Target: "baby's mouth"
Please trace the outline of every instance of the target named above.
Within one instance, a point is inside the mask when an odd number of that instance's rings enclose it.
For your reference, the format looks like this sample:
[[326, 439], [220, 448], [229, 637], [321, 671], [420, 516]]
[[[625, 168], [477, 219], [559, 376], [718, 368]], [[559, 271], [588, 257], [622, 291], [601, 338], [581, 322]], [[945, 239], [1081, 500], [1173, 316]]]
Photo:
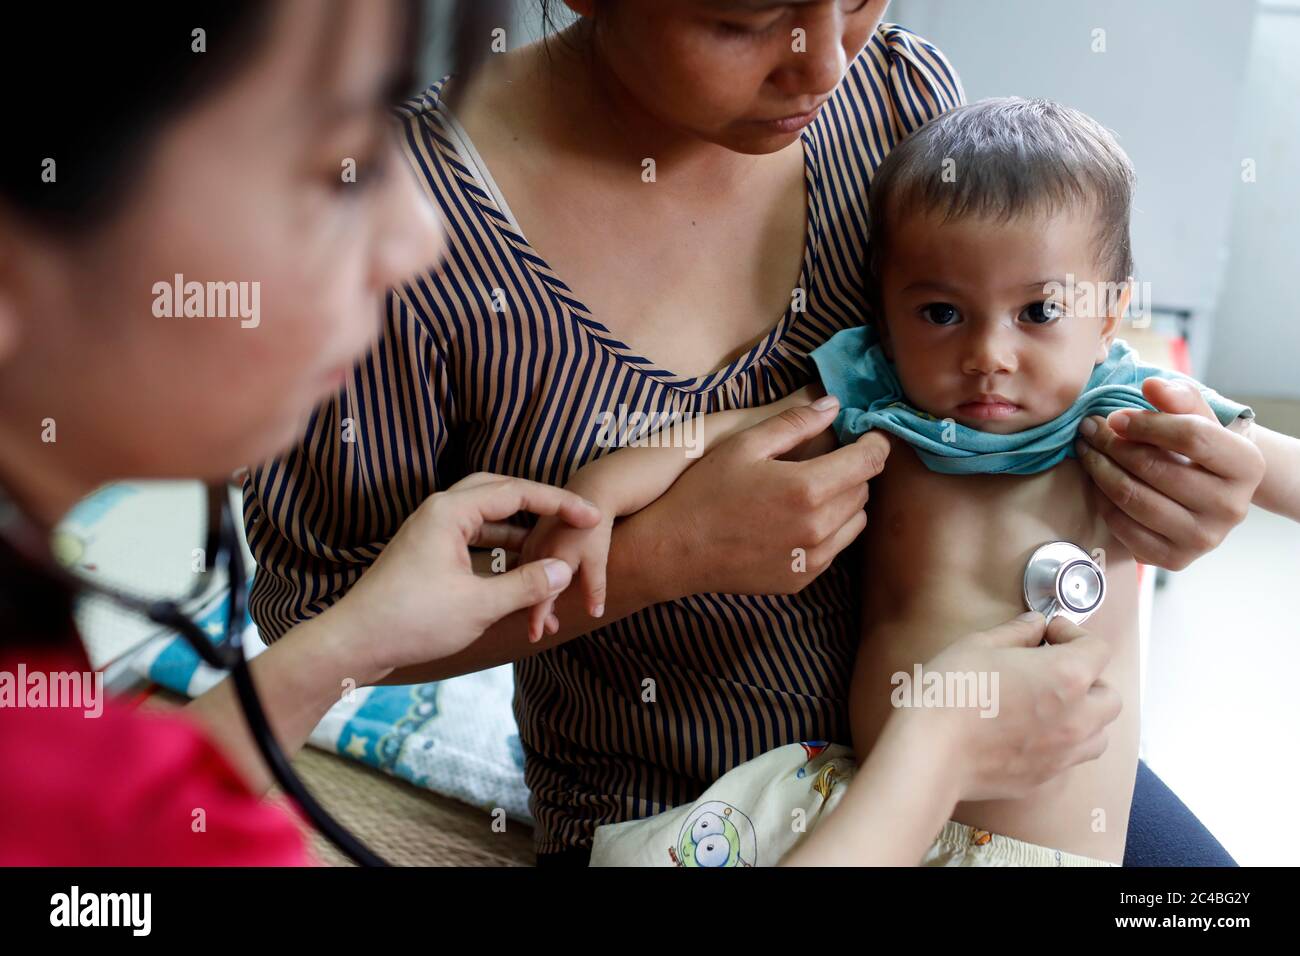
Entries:
[[999, 395], [981, 396], [958, 405], [955, 410], [959, 415], [973, 420], [990, 421], [1002, 420], [1011, 417], [1021, 411], [1021, 406]]

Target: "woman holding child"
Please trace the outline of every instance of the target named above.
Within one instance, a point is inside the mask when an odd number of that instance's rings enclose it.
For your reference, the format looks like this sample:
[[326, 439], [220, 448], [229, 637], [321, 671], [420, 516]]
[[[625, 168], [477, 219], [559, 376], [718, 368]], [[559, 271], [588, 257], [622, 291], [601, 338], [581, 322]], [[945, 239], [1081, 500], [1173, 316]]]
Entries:
[[[273, 641], [346, 595], [421, 501], [478, 470], [557, 484], [607, 449], [597, 436], [610, 413], [687, 416], [773, 403], [810, 380], [809, 352], [869, 315], [867, 185], [893, 144], [964, 100], [958, 77], [937, 49], [902, 28], [881, 23], [886, 1], [566, 0], [578, 20], [547, 42], [498, 56], [468, 88], [450, 77], [402, 109], [405, 154], [441, 217], [450, 250], [443, 263], [392, 291], [379, 345], [314, 415], [298, 448], [253, 473], [245, 489], [249, 542], [260, 565], [251, 606], [264, 638]], [[429, 681], [514, 660], [517, 707], [541, 863], [585, 863], [596, 826], [648, 816], [693, 799], [724, 772], [783, 743], [849, 739], [845, 700], [857, 637], [858, 538], [871, 479], [881, 470], [887, 446], [878, 433], [805, 462], [780, 459], [829, 425], [835, 410], [804, 405], [752, 428], [710, 452], [655, 502], [613, 528], [606, 593], [588, 603], [575, 587], [560, 595], [539, 642], [529, 646], [527, 611], [504, 617], [462, 652], [390, 675], [389, 681]], [[1002, 673], [1002, 721], [980, 721], [954, 711], [897, 711], [850, 790], [855, 810], [831, 815], [806, 861], [913, 863], [959, 799], [1019, 796], [1059, 770], [1099, 754], [1116, 702], [1095, 679], [1104, 665], [1093, 639], [1059, 621], [1047, 633], [1059, 658], [1037, 653], [1042, 620], [1011, 622], [953, 645], [930, 665]], [[1215, 546], [1243, 516], [1259, 477], [1215, 478], [1167, 451], [1207, 409], [1198, 395], [1171, 387], [1152, 391], [1162, 415], [1143, 422], [1142, 442], [1127, 441], [1101, 421], [1083, 460], [1112, 533], [1142, 561], [1178, 569]], [[1231, 862], [1214, 840], [1143, 767], [1134, 802], [1129, 862]], [[1087, 728], [1061, 747], [1046, 744], [1069, 710]], [[1206, 456], [1231, 457], [1249, 440], [1220, 429]], [[1151, 855], [1162, 843], [1190, 848], [1180, 857]], [[1069, 703], [1046, 718], [1041, 706], [1061, 693]], [[382, 610], [368, 626], [382, 634], [393, 622]], [[1161, 470], [1158, 487], [1139, 478]]]

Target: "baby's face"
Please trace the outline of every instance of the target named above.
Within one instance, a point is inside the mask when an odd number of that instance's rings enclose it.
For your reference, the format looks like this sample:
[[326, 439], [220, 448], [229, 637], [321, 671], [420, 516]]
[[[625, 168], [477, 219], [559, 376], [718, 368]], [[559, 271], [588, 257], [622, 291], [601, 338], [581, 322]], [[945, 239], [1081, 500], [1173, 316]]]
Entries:
[[[1069, 210], [1055, 214], [1027, 216], [1003, 223], [968, 219], [943, 225], [937, 216], [897, 216], [882, 278], [884, 349], [896, 365], [902, 387], [910, 403], [929, 414], [987, 432], [1002, 434], [1018, 432], [1055, 419], [1076, 400], [1096, 364], [1106, 359], [1124, 307], [1107, 309], [1107, 277], [1096, 264], [1095, 223], [1090, 211]], [[1073, 274], [1075, 294], [1068, 294], [1067, 276]], [[1092, 296], [1084, 296], [1085, 283], [1092, 283]], [[1049, 286], [1055, 280], [1065, 292]]]

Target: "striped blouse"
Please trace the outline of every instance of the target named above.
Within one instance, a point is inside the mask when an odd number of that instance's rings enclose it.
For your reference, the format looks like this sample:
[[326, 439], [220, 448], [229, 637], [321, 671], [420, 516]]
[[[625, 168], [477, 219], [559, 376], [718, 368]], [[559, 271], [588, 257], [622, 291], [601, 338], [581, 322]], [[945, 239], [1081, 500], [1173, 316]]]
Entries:
[[[813, 123], [802, 133], [809, 218], [801, 278], [805, 308], [786, 312], [762, 340], [728, 366], [698, 377], [684, 377], [654, 365], [619, 341], [617, 317], [594, 316], [531, 246], [464, 132], [440, 99], [440, 82], [401, 107], [405, 151], [442, 218], [449, 244], [444, 264], [391, 292], [382, 339], [335, 396], [313, 413], [301, 444], [251, 473], [244, 492], [248, 541], [260, 567], [250, 603], [266, 641], [331, 605], [358, 577], [423, 498], [476, 470], [557, 483], [604, 451], [595, 424], [601, 410], [687, 415], [771, 403], [808, 382], [808, 353], [840, 329], [860, 323], [867, 307], [864, 271], [868, 227], [866, 193], [873, 172], [896, 141], [965, 98], [958, 78], [938, 49], [897, 25], [881, 24]], [[701, 594], [654, 606], [516, 664], [516, 711], [540, 854], [589, 845], [596, 826], [649, 815], [695, 798], [719, 775], [773, 747], [805, 739], [848, 739], [846, 697], [857, 632], [856, 570], [849, 552], [800, 593], [788, 596]], [[642, 702], [644, 680], [654, 680], [654, 702]]]

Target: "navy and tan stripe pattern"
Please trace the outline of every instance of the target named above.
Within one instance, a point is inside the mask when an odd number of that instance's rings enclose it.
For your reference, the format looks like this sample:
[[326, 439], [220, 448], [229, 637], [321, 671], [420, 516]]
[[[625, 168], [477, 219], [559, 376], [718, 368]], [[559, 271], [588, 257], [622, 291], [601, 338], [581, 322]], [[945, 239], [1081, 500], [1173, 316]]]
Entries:
[[[420, 276], [391, 294], [383, 339], [338, 394], [313, 415], [301, 445], [251, 474], [244, 498], [250, 545], [259, 564], [251, 612], [268, 641], [327, 607], [350, 586], [421, 500], [470, 472], [480, 470], [556, 483], [602, 452], [593, 422], [605, 410], [696, 414], [778, 400], [810, 379], [808, 353], [838, 330], [861, 322], [866, 306], [867, 185], [875, 168], [899, 139], [964, 98], [956, 76], [936, 48], [897, 26], [882, 25], [803, 138], [809, 211], [802, 277], [807, 310], [787, 313], [759, 343], [726, 367], [696, 378], [678, 376], [637, 355], [582, 303], [520, 234], [442, 106], [439, 83], [402, 108], [406, 151], [444, 222], [449, 248], [442, 270]], [[590, 844], [595, 826], [651, 814], [696, 797], [719, 775], [768, 749], [802, 739], [848, 739], [846, 695], [856, 636], [856, 583], [852, 558], [846, 555], [801, 593], [793, 596], [698, 595], [656, 606], [517, 664], [516, 708], [541, 853]], [[655, 681], [655, 702], [641, 702], [645, 679]]]

